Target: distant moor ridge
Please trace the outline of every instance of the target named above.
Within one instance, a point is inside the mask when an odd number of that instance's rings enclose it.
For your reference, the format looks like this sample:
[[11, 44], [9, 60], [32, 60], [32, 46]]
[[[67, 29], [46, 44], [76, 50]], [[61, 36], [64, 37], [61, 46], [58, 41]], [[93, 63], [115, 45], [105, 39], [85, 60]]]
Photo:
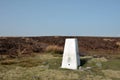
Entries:
[[61, 50], [61, 55], [63, 50], [63, 49], [66, 37], [67, 38], [76, 38], [78, 39], [78, 43], [80, 52], [80, 55], [84, 55], [97, 54], [120, 54], [120, 38], [108, 37], [85, 37], [71, 36], [73, 37], [69, 36], [44, 36], [40, 37], [0, 37], [0, 54], [3, 55], [15, 56], [25, 54], [25, 55], [29, 55], [33, 53], [42, 53], [46, 52], [47, 48], [51, 46], [51, 48], [55, 48], [52, 50]]

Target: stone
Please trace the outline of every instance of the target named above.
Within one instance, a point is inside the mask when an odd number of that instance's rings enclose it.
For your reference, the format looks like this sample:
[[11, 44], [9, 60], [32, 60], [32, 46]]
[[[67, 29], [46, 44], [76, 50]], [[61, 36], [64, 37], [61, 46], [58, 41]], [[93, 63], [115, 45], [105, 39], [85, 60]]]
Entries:
[[67, 38], [65, 41], [64, 52], [63, 53], [62, 64], [61, 68], [72, 69], [78, 69], [78, 68], [80, 65], [80, 58], [79, 53], [78, 42], [76, 38]]

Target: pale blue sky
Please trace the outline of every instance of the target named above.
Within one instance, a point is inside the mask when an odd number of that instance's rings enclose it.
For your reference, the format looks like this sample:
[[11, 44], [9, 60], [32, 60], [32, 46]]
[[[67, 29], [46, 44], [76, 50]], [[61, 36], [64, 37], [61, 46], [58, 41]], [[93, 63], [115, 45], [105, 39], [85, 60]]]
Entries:
[[66, 36], [74, 36], [72, 35], [81, 36], [120, 36], [120, 0], [0, 0], [0, 36], [47, 36], [57, 35]]

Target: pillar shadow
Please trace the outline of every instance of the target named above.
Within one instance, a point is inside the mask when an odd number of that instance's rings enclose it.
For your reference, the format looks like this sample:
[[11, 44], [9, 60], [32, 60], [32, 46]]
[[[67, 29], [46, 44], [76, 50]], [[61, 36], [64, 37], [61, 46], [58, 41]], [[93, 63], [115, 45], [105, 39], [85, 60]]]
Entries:
[[83, 66], [87, 63], [88, 59], [80, 59], [80, 66]]

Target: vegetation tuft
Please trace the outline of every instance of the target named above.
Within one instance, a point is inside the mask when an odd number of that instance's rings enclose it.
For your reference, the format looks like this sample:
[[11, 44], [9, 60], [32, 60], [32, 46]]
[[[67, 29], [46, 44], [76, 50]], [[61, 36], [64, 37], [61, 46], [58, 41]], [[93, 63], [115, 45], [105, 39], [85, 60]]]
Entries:
[[63, 48], [55, 45], [49, 45], [51, 46], [47, 46], [45, 51], [51, 53], [59, 54], [63, 54]]

